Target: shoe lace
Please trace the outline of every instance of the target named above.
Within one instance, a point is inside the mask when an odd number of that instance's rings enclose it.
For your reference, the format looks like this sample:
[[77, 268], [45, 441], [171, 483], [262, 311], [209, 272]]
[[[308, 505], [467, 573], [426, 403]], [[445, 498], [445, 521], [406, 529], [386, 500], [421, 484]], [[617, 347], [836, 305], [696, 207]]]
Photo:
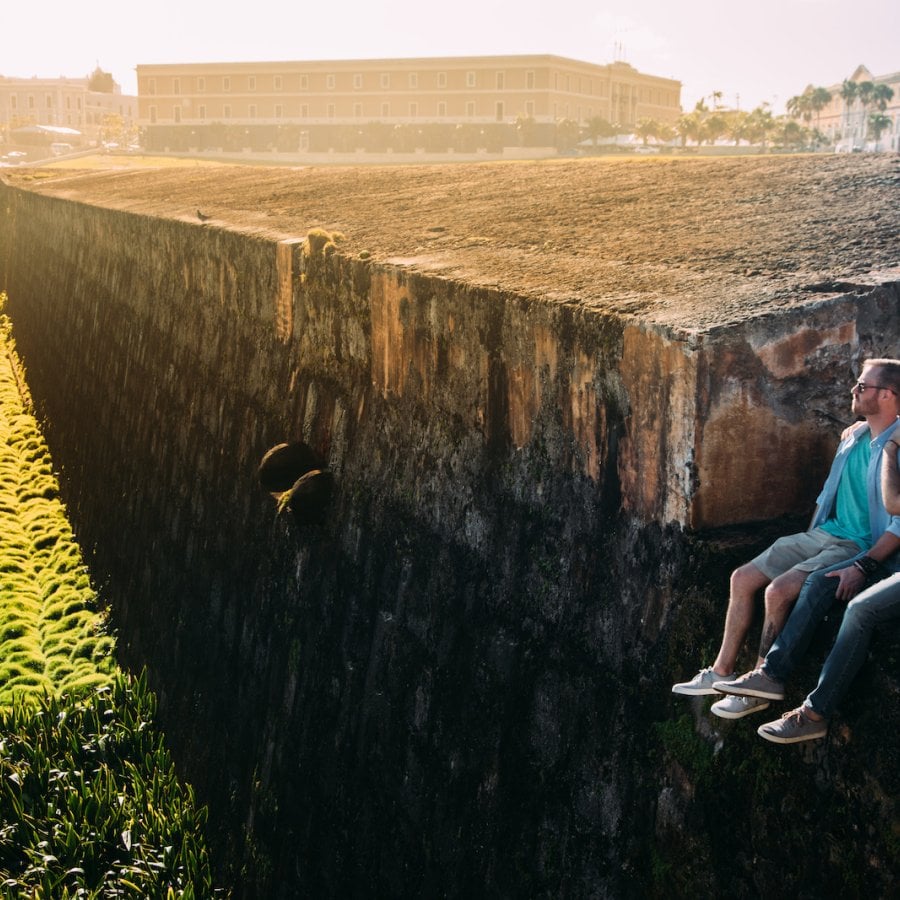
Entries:
[[801, 726], [807, 719], [802, 707], [797, 708], [786, 712], [781, 716], [785, 724]]

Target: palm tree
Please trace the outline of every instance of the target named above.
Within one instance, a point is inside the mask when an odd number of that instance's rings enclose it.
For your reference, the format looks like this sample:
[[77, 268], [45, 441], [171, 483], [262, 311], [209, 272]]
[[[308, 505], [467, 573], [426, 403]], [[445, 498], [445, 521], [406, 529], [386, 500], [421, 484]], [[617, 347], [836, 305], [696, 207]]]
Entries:
[[816, 128], [818, 131], [819, 125], [820, 112], [832, 101], [832, 93], [826, 88], [820, 86], [812, 89], [810, 93], [809, 106], [816, 119]]
[[848, 79], [843, 81], [840, 90], [840, 95], [844, 102], [846, 115], [846, 123], [842, 130], [842, 137], [845, 137], [851, 130], [851, 112], [853, 104], [857, 97], [858, 93], [858, 86], [856, 82]]
[[868, 125], [872, 132], [876, 143], [875, 149], [877, 150], [881, 134], [891, 126], [892, 122], [890, 117], [881, 112], [873, 112], [868, 119]]
[[875, 88], [874, 82], [869, 81], [858, 82], [857, 95], [858, 99], [862, 108], [862, 136], [864, 141], [867, 136], [867, 130], [868, 123], [866, 118], [866, 114], [871, 103], [872, 105]]
[[740, 110], [730, 110], [723, 114], [726, 123], [725, 134], [734, 141], [734, 145], [738, 146], [741, 140], [746, 137], [747, 119], [749, 114]]
[[760, 143], [764, 151], [768, 137], [774, 126], [774, 120], [768, 103], [764, 103], [750, 112], [745, 121], [745, 137], [751, 144]]
[[650, 137], [656, 137], [660, 129], [660, 123], [651, 118], [641, 118], [636, 124], [635, 133], [641, 137], [643, 145], [646, 146]]
[[585, 130], [587, 136], [591, 138], [592, 142], [596, 146], [598, 138], [609, 137], [616, 133], [616, 128], [605, 118], [601, 116], [593, 116], [587, 120]]
[[803, 119], [808, 123], [812, 117], [811, 102], [811, 93], [809, 88], [803, 94], [791, 97], [786, 102], [786, 109], [790, 117], [794, 119]]
[[872, 93], [872, 104], [878, 108], [879, 112], [884, 113], [887, 105], [894, 95], [893, 89], [887, 84], [881, 83], [874, 86]]

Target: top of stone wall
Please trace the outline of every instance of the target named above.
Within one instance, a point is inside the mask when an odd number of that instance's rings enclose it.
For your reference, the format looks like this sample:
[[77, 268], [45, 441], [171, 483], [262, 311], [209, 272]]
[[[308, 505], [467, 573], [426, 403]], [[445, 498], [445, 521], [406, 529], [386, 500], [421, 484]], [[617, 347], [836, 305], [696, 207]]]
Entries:
[[[275, 237], [304, 236], [314, 226], [342, 232], [342, 251], [352, 256], [367, 250], [373, 260], [555, 302], [573, 303], [682, 332], [704, 332], [785, 309], [817, 304], [833, 295], [900, 280], [900, 157], [893, 155], [821, 155], [623, 160], [597, 159], [431, 165], [294, 168], [234, 166], [82, 172], [68, 170], [6, 171], [5, 181], [28, 190], [137, 213], [197, 222], [198, 227], [233, 228]], [[202, 224], [197, 217], [198, 207], [213, 218]]]

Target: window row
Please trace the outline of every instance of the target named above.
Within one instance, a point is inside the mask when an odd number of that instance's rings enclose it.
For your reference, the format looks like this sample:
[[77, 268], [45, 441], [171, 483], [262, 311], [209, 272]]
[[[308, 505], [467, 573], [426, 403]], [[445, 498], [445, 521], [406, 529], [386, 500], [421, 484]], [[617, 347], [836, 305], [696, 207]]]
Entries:
[[[364, 105], [358, 102], [352, 105], [352, 117], [358, 119], [379, 117], [385, 119], [402, 116], [409, 118], [418, 118], [428, 114], [422, 111], [417, 103], [410, 103], [404, 111], [388, 102], [383, 102], [377, 114], [370, 109], [364, 112]], [[198, 105], [196, 120], [202, 122], [209, 119], [262, 118], [257, 104], [250, 104], [239, 113], [235, 113], [231, 105], [226, 104], [221, 107], [221, 114], [209, 116], [206, 105]], [[300, 104], [299, 111], [299, 119], [322, 118], [338, 118], [338, 111], [335, 104], [328, 104], [311, 115], [310, 104]], [[484, 110], [478, 113], [475, 101], [466, 101], [464, 108], [464, 117], [473, 119], [478, 115], [485, 116]], [[497, 121], [502, 121], [508, 113], [503, 102], [496, 102], [490, 112]], [[269, 112], [269, 117], [276, 119], [288, 118], [283, 104], [275, 104]], [[449, 115], [447, 103], [442, 101], [436, 105], [435, 116], [443, 119]], [[155, 124], [160, 120], [159, 111], [156, 106], [150, 106], [148, 110], [150, 124]], [[524, 116], [533, 118], [535, 114], [534, 102], [529, 101], [525, 103]], [[182, 109], [176, 106], [172, 112], [172, 120], [176, 123], [183, 122]]]
[[[171, 93], [178, 95], [186, 92], [204, 93], [210, 90], [255, 92], [260, 89], [278, 92], [286, 90], [286, 79], [280, 75], [261, 77], [251, 75], [244, 78], [229, 76], [213, 77], [198, 76], [195, 80], [176, 77], [171, 78]], [[383, 90], [395, 88], [418, 89], [427, 82], [436, 89], [447, 89], [457, 78], [449, 78], [447, 72], [428, 73], [434, 78], [423, 78], [420, 83], [420, 73], [414, 72], [407, 73], [405, 78], [395, 73], [382, 72], [377, 74], [377, 88]], [[373, 74], [353, 73], [349, 82], [354, 90], [372, 89], [376, 86]], [[311, 90], [311, 85], [321, 83], [322, 76], [302, 74], [296, 78], [287, 80], [293, 82], [292, 87], [304, 91]], [[337, 90], [338, 84], [347, 82], [347, 74], [324, 74], [324, 89]], [[474, 70], [464, 72], [464, 84], [466, 88], [478, 88], [478, 73]], [[498, 90], [505, 90], [507, 85], [506, 72], [495, 72], [492, 86]], [[150, 77], [146, 82], [148, 95], [156, 95], [164, 80]], [[524, 88], [530, 90], [536, 87], [535, 71], [527, 71], [525, 75]], [[482, 87], [490, 86], [482, 82]]]

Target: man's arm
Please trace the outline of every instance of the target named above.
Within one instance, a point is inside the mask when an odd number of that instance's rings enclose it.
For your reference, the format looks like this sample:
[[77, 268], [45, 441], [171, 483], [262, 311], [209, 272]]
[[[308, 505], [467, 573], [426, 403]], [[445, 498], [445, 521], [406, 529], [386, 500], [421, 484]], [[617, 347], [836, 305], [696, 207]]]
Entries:
[[[836, 590], [835, 595], [838, 600], [849, 601], [866, 586], [866, 576], [863, 571], [852, 563], [845, 568], [828, 573], [826, 577], [838, 578], [840, 582]], [[886, 531], [867, 552], [865, 556], [879, 563], [883, 562], [900, 548], [900, 537]]]
[[900, 444], [893, 436], [883, 446], [884, 457], [882, 461], [881, 478], [882, 497], [887, 511], [890, 515], [900, 515], [900, 470], [898, 470], [897, 455], [900, 450]]

